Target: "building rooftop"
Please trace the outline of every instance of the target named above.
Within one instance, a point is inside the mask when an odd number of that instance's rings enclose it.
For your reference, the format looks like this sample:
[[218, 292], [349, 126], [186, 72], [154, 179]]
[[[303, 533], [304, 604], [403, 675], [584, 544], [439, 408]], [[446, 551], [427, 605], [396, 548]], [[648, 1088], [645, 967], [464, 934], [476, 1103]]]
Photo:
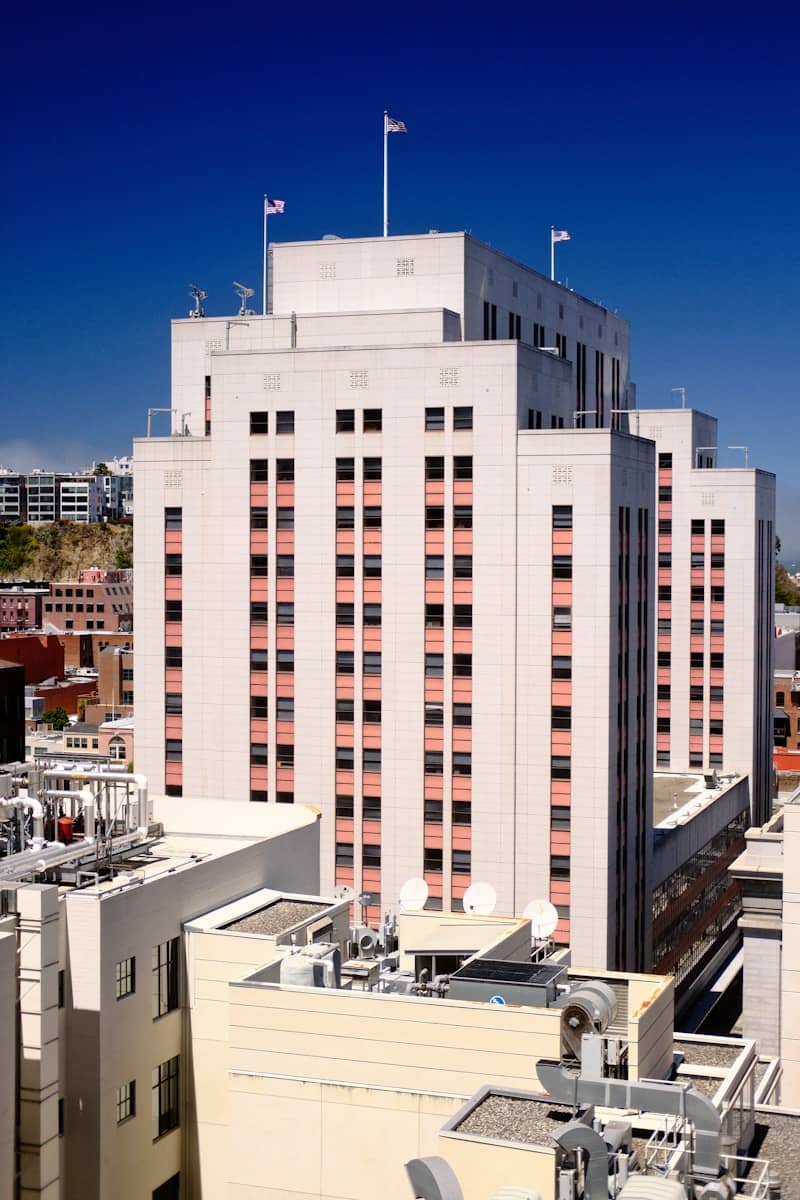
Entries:
[[557, 1128], [573, 1119], [574, 1111], [572, 1107], [555, 1103], [548, 1096], [516, 1095], [490, 1090], [453, 1129], [454, 1132], [495, 1140], [514, 1142], [532, 1145], [552, 1145], [551, 1135]]
[[280, 898], [258, 910], [222, 926], [226, 931], [252, 933], [273, 936], [287, 931], [311, 917], [323, 912], [329, 908], [329, 903], [323, 900], [315, 901]]
[[[653, 780], [653, 825], [666, 830], [685, 824], [703, 808], [714, 801], [739, 782], [741, 776], [735, 775], [656, 773]], [[711, 786], [712, 779], [716, 780], [716, 786]]]

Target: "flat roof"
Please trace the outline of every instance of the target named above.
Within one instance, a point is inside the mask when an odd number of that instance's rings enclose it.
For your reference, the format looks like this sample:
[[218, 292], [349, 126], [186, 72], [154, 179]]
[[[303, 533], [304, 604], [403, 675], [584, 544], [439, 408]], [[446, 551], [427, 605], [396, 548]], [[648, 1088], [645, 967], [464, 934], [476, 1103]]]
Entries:
[[546, 1146], [551, 1149], [556, 1149], [550, 1137], [560, 1126], [574, 1119], [575, 1111], [571, 1106], [560, 1104], [545, 1096], [517, 1096], [490, 1091], [452, 1131], [495, 1140]]
[[745, 776], [726, 774], [717, 776], [718, 786], [712, 789], [706, 785], [706, 773], [655, 773], [653, 779], [653, 823], [655, 828], [660, 827], [668, 829], [685, 824], [703, 807], [717, 799], [739, 783]]
[[800, 1156], [797, 1151], [800, 1144], [800, 1112], [790, 1111], [757, 1110], [755, 1116], [755, 1136], [749, 1152], [750, 1157], [768, 1160], [773, 1171], [780, 1179], [781, 1195], [787, 1198], [800, 1196]]
[[280, 934], [329, 909], [329, 903], [321, 899], [317, 901], [280, 898], [255, 911], [219, 927], [230, 932], [254, 933], [269, 936]]

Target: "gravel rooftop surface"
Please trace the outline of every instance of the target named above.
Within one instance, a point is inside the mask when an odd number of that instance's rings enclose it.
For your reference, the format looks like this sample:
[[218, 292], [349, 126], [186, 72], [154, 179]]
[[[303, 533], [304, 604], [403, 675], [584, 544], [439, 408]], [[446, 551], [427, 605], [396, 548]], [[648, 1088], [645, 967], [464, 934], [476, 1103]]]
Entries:
[[741, 1052], [742, 1047], [733, 1047], [700, 1042], [683, 1041], [679, 1038], [675, 1038], [674, 1045], [676, 1049], [683, 1052], [687, 1065], [722, 1067], [730, 1067]]
[[500, 1095], [490, 1095], [458, 1126], [458, 1132], [504, 1141], [512, 1141], [555, 1148], [550, 1137], [550, 1133], [573, 1117], [573, 1108], [555, 1104], [550, 1101], [507, 1097]]
[[681, 1074], [676, 1077], [679, 1083], [688, 1083], [694, 1088], [710, 1097], [714, 1095], [724, 1081], [722, 1079], [706, 1076], [692, 1076]]
[[267, 935], [278, 935], [328, 908], [327, 904], [310, 901], [278, 900], [264, 908], [232, 922], [222, 927], [229, 931]]
[[774, 1171], [780, 1178], [782, 1200], [800, 1200], [800, 1117], [756, 1111], [755, 1138], [748, 1156], [769, 1160]]

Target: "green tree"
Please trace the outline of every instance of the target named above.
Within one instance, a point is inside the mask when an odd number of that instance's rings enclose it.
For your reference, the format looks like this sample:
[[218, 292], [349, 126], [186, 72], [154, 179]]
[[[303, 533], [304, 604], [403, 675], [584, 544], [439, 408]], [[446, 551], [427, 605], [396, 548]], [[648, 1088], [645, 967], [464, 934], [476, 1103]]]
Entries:
[[94, 469], [94, 476], [104, 476], [110, 474], [108, 466], [105, 462], [99, 462]]
[[0, 575], [17, 573], [29, 563], [33, 557], [37, 544], [36, 534], [30, 526], [25, 525], [0, 527]]
[[52, 709], [47, 710], [41, 718], [42, 722], [51, 726], [57, 730], [63, 730], [69, 723], [69, 718], [65, 709], [61, 706], [57, 706]]
[[132, 567], [132, 557], [130, 551], [124, 546], [118, 546], [115, 552], [114, 563], [115, 568], [122, 569], [126, 569]]

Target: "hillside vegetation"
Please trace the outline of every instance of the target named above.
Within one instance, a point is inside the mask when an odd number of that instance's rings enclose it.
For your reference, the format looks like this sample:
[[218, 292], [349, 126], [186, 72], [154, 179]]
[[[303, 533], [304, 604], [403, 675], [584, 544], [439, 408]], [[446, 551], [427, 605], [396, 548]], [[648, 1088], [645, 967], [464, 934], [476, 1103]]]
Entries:
[[132, 566], [133, 531], [131, 524], [83, 524], [72, 522], [55, 522], [41, 525], [0, 526], [0, 581], [9, 582], [19, 579], [49, 580], [74, 579], [80, 569], [94, 567], [109, 569]]

